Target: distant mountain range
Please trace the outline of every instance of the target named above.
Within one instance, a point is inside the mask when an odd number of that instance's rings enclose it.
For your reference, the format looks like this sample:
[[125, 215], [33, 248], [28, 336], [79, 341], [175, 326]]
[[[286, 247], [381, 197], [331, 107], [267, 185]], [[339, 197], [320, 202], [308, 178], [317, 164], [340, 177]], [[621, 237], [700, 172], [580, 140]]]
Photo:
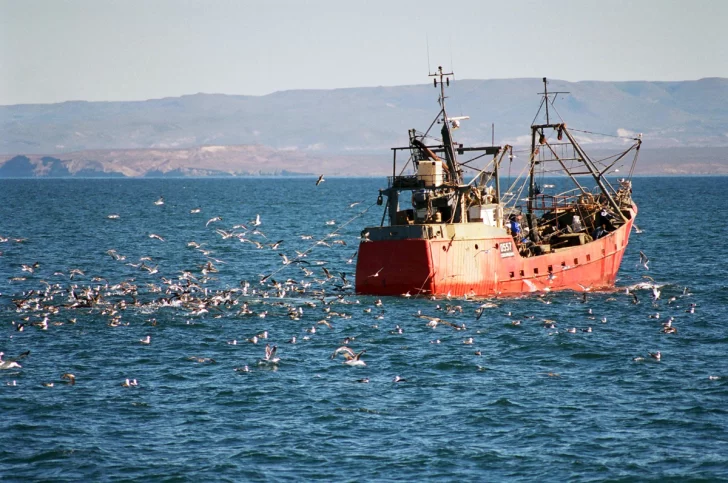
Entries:
[[[100, 173], [139, 176], [151, 175], [274, 174], [333, 172], [340, 174], [382, 174], [390, 164], [389, 147], [406, 145], [408, 128], [425, 130], [437, 112], [437, 93], [430, 84], [412, 86], [286, 91], [263, 96], [236, 96], [217, 94], [203, 94], [135, 102], [93, 102], [75, 101], [56, 104], [0, 106], [0, 158], [0, 177], [28, 168], [36, 176]], [[716, 148], [728, 146], [728, 78], [708, 78], [695, 81], [667, 82], [580, 82], [550, 81], [549, 90], [570, 92], [558, 97], [551, 115], [561, 115], [572, 129], [578, 129], [581, 142], [600, 149], [621, 142], [613, 136], [643, 136], [645, 152], [655, 148]], [[468, 144], [491, 144], [491, 125], [495, 126], [495, 144], [525, 145], [539, 103], [540, 79], [506, 79], [498, 80], [457, 80], [448, 91], [449, 114], [471, 116], [456, 133], [456, 141]], [[728, 162], [718, 149], [702, 156], [721, 171]]]

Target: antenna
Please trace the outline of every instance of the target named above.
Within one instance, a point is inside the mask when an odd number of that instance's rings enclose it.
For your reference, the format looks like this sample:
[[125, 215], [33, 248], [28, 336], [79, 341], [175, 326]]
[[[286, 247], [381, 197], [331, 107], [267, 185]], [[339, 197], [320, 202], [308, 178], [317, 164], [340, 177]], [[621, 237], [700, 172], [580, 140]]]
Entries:
[[[564, 91], [560, 91], [548, 92], [547, 87], [548, 82], [546, 77], [543, 77], [542, 79], [544, 86], [544, 91], [537, 94], [543, 97], [543, 101], [545, 104], [546, 124], [550, 124], [548, 105], [551, 102], [552, 106], [555, 101], [558, 94], [568, 94], [569, 92]], [[549, 95], [553, 95], [553, 101], [549, 100]]]
[[454, 72], [453, 62], [452, 45], [452, 36], [450, 33], [449, 38], [450, 57], [450, 60], [451, 66], [450, 71], [453, 72]]
[[431, 72], [430, 64], [429, 47], [429, 36], [426, 32], [426, 42], [427, 56], [428, 70], [428, 74], [432, 73]]

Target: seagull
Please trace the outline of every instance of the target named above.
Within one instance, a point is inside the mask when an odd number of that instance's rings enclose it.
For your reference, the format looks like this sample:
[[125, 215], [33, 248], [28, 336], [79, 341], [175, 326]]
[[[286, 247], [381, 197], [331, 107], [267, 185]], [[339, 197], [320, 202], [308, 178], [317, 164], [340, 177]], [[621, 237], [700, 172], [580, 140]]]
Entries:
[[277, 364], [281, 359], [275, 356], [277, 350], [277, 346], [270, 346], [270, 344], [266, 344], [265, 351], [265, 355], [264, 359], [261, 359], [260, 362], [262, 364]]
[[190, 210], [190, 214], [194, 214], [201, 213], [201, 208], [195, 208]]
[[403, 378], [398, 375], [396, 376], [395, 376], [392, 382], [395, 383], [404, 382], [408, 381], [407, 380]]
[[256, 219], [250, 223], [254, 226], [259, 226], [261, 225], [260, 216], [258, 213], [256, 216]]
[[164, 199], [165, 198], [161, 197], [156, 201], [153, 203], [158, 206], [164, 205]]
[[21, 368], [22, 366], [16, 362], [14, 361], [3, 361], [1, 362], [0, 363], [0, 370], [5, 370], [15, 368]]
[[206, 222], [206, 227], [211, 223], [218, 221], [222, 221], [222, 219], [220, 216], [216, 216], [210, 219]]
[[325, 181], [324, 176], [324, 174], [321, 174], [317, 180], [316, 182], [316, 186], [317, 186], [323, 182]]
[[351, 357], [355, 357], [356, 354], [354, 352], [351, 348], [346, 345], [341, 345], [343, 346], [338, 347], [332, 354], [330, 358], [334, 359], [340, 354], [347, 354]]
[[75, 382], [76, 378], [74, 374], [68, 373], [64, 373], [61, 377], [61, 379], [66, 380], [69, 385], [75, 385]]
[[662, 360], [661, 359], [661, 355], [660, 351], [658, 351], [654, 353], [651, 352], [649, 353], [650, 357], [658, 361]]
[[640, 259], [637, 265], [636, 264], [637, 267], [642, 266], [647, 270], [649, 270], [648, 266], [649, 260], [649, 258], [644, 254], [645, 253], [641, 251], [639, 252], [640, 256]]
[[363, 350], [356, 354], [357, 355], [352, 356], [347, 353], [344, 354], [346, 361], [343, 363], [350, 366], [361, 367], [366, 366], [366, 363], [362, 360], [360, 360], [361, 355], [367, 351]]
[[352, 208], [361, 203], [362, 203], [362, 201], [358, 201], [358, 202], [351, 203], [349, 206], [349, 208]]
[[375, 273], [371, 275], [370, 274], [368, 278], [374, 277], [378, 277], [380, 273], [383, 269], [385, 267], [380, 268], [376, 273]]
[[152, 233], [150, 235], [149, 233], [149, 238], [157, 239], [163, 242], [165, 241], [165, 239], [159, 235]]
[[34, 264], [30, 265], [23, 264], [21, 267], [21, 270], [24, 271], [28, 272], [32, 274], [39, 266], [39, 262], [35, 262]]
[[120, 215], [116, 214], [111, 214], [106, 217], [109, 219], [119, 219], [120, 217]]
[[16, 361], [23, 358], [28, 356], [30, 353], [30, 351], [25, 351], [15, 358], [8, 360], [2, 360], [3, 352], [0, 352], [0, 370], [5, 370], [15, 368], [21, 368], [22, 366], [18, 363]]
[[151, 338], [148, 334], [144, 339], [140, 339], [139, 341], [140, 343], [149, 345], [151, 342]]

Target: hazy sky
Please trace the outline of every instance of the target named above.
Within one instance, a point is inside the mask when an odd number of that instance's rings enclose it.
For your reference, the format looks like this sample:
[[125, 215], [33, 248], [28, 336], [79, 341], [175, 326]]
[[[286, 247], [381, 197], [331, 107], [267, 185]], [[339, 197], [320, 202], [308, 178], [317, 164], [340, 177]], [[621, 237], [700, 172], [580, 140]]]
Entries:
[[141, 100], [201, 92], [261, 95], [280, 90], [414, 84], [427, 83], [429, 42], [430, 69], [438, 65], [454, 69], [457, 78], [547, 77], [568, 80], [685, 80], [706, 77], [728, 77], [728, 0], [705, 0], [505, 1], [357, 0], [279, 1], [85, 0], [0, 0], [0, 105], [59, 102], [69, 100]]

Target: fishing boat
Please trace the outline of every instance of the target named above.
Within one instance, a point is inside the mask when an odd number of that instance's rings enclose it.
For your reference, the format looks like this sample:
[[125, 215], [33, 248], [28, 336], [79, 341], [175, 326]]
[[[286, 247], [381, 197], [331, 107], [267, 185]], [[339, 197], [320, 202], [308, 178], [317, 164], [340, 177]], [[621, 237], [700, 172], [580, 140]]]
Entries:
[[[445, 91], [453, 74], [439, 69], [431, 75], [435, 87], [439, 89], [439, 111], [426, 131], [409, 130], [409, 145], [393, 148], [393, 170], [386, 189], [380, 189], [377, 202], [384, 207], [381, 224], [362, 229], [356, 269], [356, 292], [360, 294], [493, 297], [559, 290], [593, 291], [613, 288], [638, 209], [632, 198], [631, 178], [641, 145], [641, 136], [629, 139], [629, 147], [612, 156], [596, 160], [587, 154], [556, 110], [555, 101], [559, 92], [549, 92], [545, 77], [540, 107], [531, 127], [531, 141], [522, 176], [504, 190], [501, 174], [505, 160], [513, 162], [513, 146], [465, 146], [456, 142], [453, 134], [469, 116], [450, 117], [447, 112]], [[618, 162], [628, 163], [630, 152], [632, 159], [628, 178], [608, 180]], [[556, 185], [546, 185], [546, 174], [569, 184], [565, 191], [549, 193]]]

